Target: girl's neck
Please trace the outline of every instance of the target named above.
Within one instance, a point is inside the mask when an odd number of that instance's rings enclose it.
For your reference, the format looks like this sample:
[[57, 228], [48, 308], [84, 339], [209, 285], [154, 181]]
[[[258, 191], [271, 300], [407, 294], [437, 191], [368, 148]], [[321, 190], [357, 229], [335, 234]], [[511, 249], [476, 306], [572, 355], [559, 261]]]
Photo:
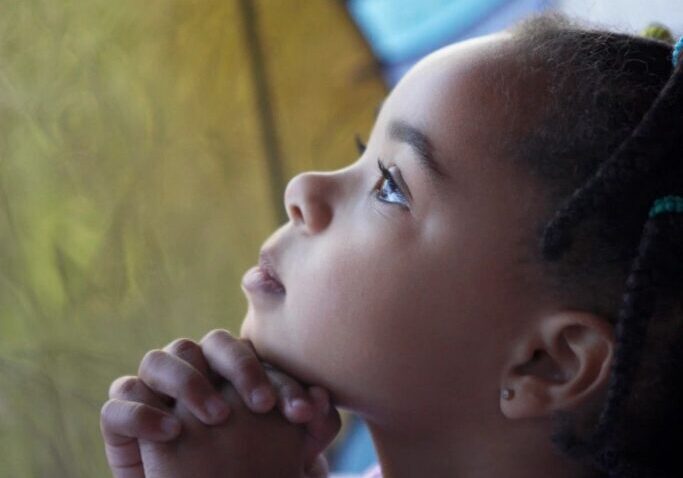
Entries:
[[544, 478], [551, 476], [555, 478], [591, 478], [599, 476], [556, 451], [550, 440], [550, 430], [545, 423], [531, 421], [526, 425], [507, 423], [496, 428], [482, 426], [469, 430], [453, 427], [444, 422], [427, 434], [411, 430], [398, 432], [369, 421], [368, 424], [382, 469], [383, 478], [412, 478], [419, 476], [466, 478]]

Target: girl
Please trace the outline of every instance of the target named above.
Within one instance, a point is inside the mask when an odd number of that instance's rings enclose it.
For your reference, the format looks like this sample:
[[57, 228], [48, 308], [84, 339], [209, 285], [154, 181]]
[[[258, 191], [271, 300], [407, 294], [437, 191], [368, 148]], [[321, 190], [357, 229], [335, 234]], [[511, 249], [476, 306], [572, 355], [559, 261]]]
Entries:
[[[424, 58], [404, 77], [387, 98], [358, 161], [336, 172], [299, 174], [288, 184], [284, 203], [290, 219], [263, 244], [260, 267], [247, 272], [242, 285], [250, 301], [240, 340], [215, 330], [198, 344], [185, 340], [145, 356], [138, 375], [115, 381], [102, 413], [102, 429], [115, 476], [298, 476], [322, 472], [322, 460], [314, 460], [338, 429], [338, 418], [326, 399], [365, 418], [370, 428], [384, 477], [683, 477], [681, 432], [683, 383], [678, 367], [683, 361], [681, 294], [683, 242], [683, 167], [677, 143], [683, 128], [683, 67], [675, 65], [679, 51], [662, 41], [580, 28], [561, 18], [548, 16], [531, 19], [506, 32], [451, 45]], [[215, 396], [219, 375], [233, 384], [226, 394], [233, 410], [227, 421], [225, 408], [212, 417], [205, 415], [204, 400]], [[276, 401], [268, 381], [279, 390], [279, 409], [292, 425], [269, 412]], [[259, 455], [277, 468], [243, 468]], [[174, 419], [176, 428], [163, 435], [160, 418]], [[301, 408], [287, 406], [287, 398], [301, 398]], [[298, 388], [288, 375], [307, 385]], [[267, 363], [265, 373], [255, 357]]]

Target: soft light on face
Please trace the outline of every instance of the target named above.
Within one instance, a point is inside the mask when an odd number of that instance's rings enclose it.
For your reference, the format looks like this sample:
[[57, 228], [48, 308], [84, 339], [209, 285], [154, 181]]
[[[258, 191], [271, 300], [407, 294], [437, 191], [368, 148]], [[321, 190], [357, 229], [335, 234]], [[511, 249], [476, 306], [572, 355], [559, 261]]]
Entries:
[[495, 139], [505, 124], [498, 107], [501, 100], [489, 79], [491, 69], [499, 67], [489, 54], [505, 43], [506, 37], [497, 35], [457, 44], [429, 56], [410, 71], [386, 99], [362, 157], [344, 169], [327, 173], [309, 172], [292, 178], [284, 195], [290, 221], [277, 230], [264, 244], [287, 291], [283, 297], [249, 293], [249, 308], [241, 333], [252, 341], [263, 358], [306, 381], [327, 387], [339, 405], [366, 415], [401, 414], [408, 420], [425, 411], [443, 409], [441, 403], [430, 403], [431, 390], [452, 395], [461, 406], [447, 413], [459, 413], [475, 401], [495, 399], [497, 383], [477, 379], [495, 375], [499, 344], [527, 309], [528, 286], [522, 277], [530, 272], [520, 266], [520, 247], [540, 199], [530, 181], [496, 156]]

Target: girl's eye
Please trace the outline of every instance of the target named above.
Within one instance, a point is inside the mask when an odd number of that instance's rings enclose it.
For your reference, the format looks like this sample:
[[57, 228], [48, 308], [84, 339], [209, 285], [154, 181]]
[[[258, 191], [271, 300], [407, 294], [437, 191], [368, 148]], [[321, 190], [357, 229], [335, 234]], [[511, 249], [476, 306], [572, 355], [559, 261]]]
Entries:
[[378, 200], [393, 204], [398, 204], [407, 209], [409, 205], [407, 198], [401, 189], [397, 184], [393, 176], [380, 160], [378, 158], [378, 166], [382, 176], [377, 188], [376, 196]]

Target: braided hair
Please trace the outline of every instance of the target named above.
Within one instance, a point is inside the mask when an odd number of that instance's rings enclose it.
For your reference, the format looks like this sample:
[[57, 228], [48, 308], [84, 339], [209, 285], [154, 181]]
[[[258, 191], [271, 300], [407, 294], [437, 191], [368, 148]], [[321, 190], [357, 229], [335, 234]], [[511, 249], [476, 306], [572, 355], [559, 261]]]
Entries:
[[546, 86], [534, 127], [515, 138], [510, 156], [542, 181], [550, 213], [538, 224], [534, 255], [567, 303], [599, 313], [614, 325], [616, 344], [608, 386], [600, 408], [587, 419], [574, 412], [557, 412], [553, 440], [559, 451], [586, 464], [588, 468], [609, 477], [683, 477], [683, 461], [677, 457], [683, 450], [683, 317], [681, 302], [683, 287], [683, 213], [648, 214], [655, 198], [683, 194], [683, 153], [680, 145], [683, 134], [683, 60], [673, 69], [671, 45], [664, 41], [587, 28], [556, 14], [531, 18], [511, 29], [520, 75], [543, 74]]

